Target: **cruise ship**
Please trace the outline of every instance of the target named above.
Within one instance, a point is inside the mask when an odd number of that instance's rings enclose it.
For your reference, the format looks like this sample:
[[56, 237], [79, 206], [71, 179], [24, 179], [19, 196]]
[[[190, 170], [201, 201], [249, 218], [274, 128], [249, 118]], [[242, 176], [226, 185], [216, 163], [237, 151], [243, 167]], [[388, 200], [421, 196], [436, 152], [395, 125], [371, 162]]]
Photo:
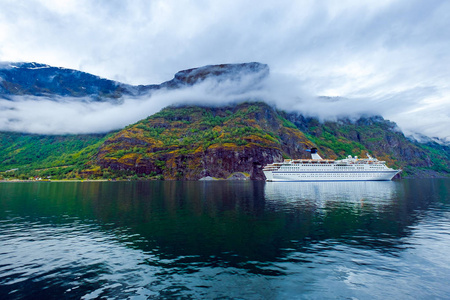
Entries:
[[344, 159], [338, 160], [322, 159], [318, 153], [316, 147], [311, 150], [311, 159], [287, 159], [282, 162], [270, 164], [264, 167], [263, 171], [267, 181], [386, 181], [390, 180], [401, 171], [390, 168], [386, 166], [385, 161], [380, 161], [367, 154], [367, 158], [361, 158], [349, 156]]

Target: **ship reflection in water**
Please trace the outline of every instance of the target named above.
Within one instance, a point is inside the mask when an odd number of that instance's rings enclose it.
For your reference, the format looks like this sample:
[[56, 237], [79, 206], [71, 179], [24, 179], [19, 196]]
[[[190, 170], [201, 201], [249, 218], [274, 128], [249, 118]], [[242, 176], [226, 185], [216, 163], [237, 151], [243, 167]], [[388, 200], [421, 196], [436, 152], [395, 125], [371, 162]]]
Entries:
[[391, 203], [401, 187], [397, 182], [389, 181], [366, 181], [360, 182], [354, 181], [342, 182], [267, 182], [265, 186], [265, 190], [264, 194], [267, 201], [283, 202], [288, 203], [294, 203], [298, 201], [313, 201], [316, 205], [321, 206], [327, 201], [342, 201], [358, 203], [362, 203], [368, 201], [382, 205]]

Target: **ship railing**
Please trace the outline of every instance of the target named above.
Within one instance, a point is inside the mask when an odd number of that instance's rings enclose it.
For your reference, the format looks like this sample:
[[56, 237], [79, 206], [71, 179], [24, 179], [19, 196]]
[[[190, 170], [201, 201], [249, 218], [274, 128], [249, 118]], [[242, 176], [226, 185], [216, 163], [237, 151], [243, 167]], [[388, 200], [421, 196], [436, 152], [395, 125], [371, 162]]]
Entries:
[[280, 168], [264, 168], [263, 171], [275, 171], [279, 169]]
[[293, 160], [289, 163], [292, 164], [300, 164], [305, 163], [318, 164], [329, 163], [333, 163], [336, 161], [331, 159], [330, 160], [326, 159], [319, 159], [321, 160], [313, 159], [300, 159], [298, 160]]

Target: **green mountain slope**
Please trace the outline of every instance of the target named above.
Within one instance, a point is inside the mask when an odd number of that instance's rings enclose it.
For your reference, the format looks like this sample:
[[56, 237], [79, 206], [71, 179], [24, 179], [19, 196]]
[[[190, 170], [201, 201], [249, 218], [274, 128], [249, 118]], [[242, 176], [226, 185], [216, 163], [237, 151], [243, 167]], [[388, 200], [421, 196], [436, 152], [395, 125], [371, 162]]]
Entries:
[[[403, 176], [440, 176], [450, 173], [450, 148], [436, 143], [423, 144], [409, 140], [404, 135], [397, 127], [395, 123], [385, 120], [381, 116], [364, 117], [357, 120], [343, 119], [336, 122], [329, 122], [319, 123], [315, 118], [306, 118], [296, 114], [290, 114], [285, 117], [295, 124], [310, 140], [314, 142], [321, 151], [327, 153], [334, 154], [340, 157], [350, 154], [362, 156], [367, 152], [386, 162], [391, 166], [403, 169]], [[359, 145], [363, 146], [367, 151], [362, 151], [358, 155]]]
[[[0, 132], [0, 177], [18, 177], [25, 179], [31, 176], [42, 176], [40, 177], [52, 176], [58, 178], [74, 177], [89, 165], [89, 161], [97, 151], [98, 148], [108, 136], [104, 134], [74, 135], [57, 136], [26, 134], [6, 132]], [[19, 169], [13, 172], [14, 169]]]
[[162, 176], [166, 179], [181, 179], [196, 180], [207, 176], [223, 178], [227, 178], [235, 172], [244, 172], [254, 179], [264, 179], [261, 167], [266, 164], [289, 156], [306, 157], [305, 149], [314, 146], [303, 133], [295, 128], [283, 125], [287, 120], [283, 119], [272, 107], [262, 103], [244, 103], [235, 106], [219, 107], [214, 108], [193, 106], [189, 107], [169, 107], [160, 112], [124, 129], [106, 141], [99, 151], [97, 162], [101, 168], [108, 168], [113, 171], [127, 171]]
[[51, 176], [55, 178], [128, 178], [197, 180], [208, 176], [218, 178], [247, 178], [263, 180], [262, 166], [286, 158], [307, 158], [310, 154], [304, 150], [316, 146], [323, 157], [335, 159], [350, 155], [364, 156], [368, 153], [386, 161], [389, 166], [404, 169], [403, 176], [447, 176], [450, 172], [450, 148], [433, 143], [421, 144], [408, 140], [397, 128], [395, 124], [380, 117], [363, 117], [356, 120], [344, 119], [334, 122], [320, 122], [316, 119], [279, 111], [264, 103], [254, 102], [218, 107], [183, 106], [167, 108], [118, 132], [104, 135], [41, 136], [10, 133], [0, 133], [0, 155], [1, 171], [19, 168], [16, 172], [1, 173], [2, 177], [20, 176], [24, 178], [31, 176]]

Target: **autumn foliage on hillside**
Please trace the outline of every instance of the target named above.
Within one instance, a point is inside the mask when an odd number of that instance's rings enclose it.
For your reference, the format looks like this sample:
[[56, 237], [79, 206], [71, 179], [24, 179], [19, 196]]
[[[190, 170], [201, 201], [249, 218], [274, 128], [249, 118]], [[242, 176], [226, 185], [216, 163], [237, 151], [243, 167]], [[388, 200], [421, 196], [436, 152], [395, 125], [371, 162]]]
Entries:
[[304, 150], [313, 146], [301, 131], [283, 124], [288, 121], [284, 119], [271, 107], [262, 103], [244, 103], [239, 105], [215, 108], [194, 106], [170, 107], [121, 131], [105, 142], [99, 152], [97, 163], [104, 168], [109, 168], [113, 170], [132, 171], [156, 176], [161, 175], [166, 179], [197, 179], [208, 176], [225, 178], [236, 172], [248, 173], [252, 178], [263, 179], [261, 167], [266, 164], [290, 156], [307, 156]]
[[59, 179], [81, 179], [85, 178], [100, 179], [142, 179], [197, 180], [202, 178], [237, 179], [248, 179], [265, 180], [262, 170], [264, 165], [287, 158], [310, 158], [306, 149], [317, 147], [322, 157], [333, 159], [343, 158], [348, 155], [364, 157], [367, 153], [387, 162], [388, 166], [404, 169], [402, 176], [447, 176], [450, 172], [450, 152], [448, 147], [436, 144], [421, 144], [407, 139], [395, 124], [377, 116], [372, 116], [321, 122], [316, 118], [280, 111], [262, 102], [246, 102], [237, 104], [218, 107], [194, 106], [171, 106], [119, 131], [100, 135], [44, 136], [9, 133], [0, 133], [0, 157], [1, 163], [0, 178], [11, 178], [48, 177]]

